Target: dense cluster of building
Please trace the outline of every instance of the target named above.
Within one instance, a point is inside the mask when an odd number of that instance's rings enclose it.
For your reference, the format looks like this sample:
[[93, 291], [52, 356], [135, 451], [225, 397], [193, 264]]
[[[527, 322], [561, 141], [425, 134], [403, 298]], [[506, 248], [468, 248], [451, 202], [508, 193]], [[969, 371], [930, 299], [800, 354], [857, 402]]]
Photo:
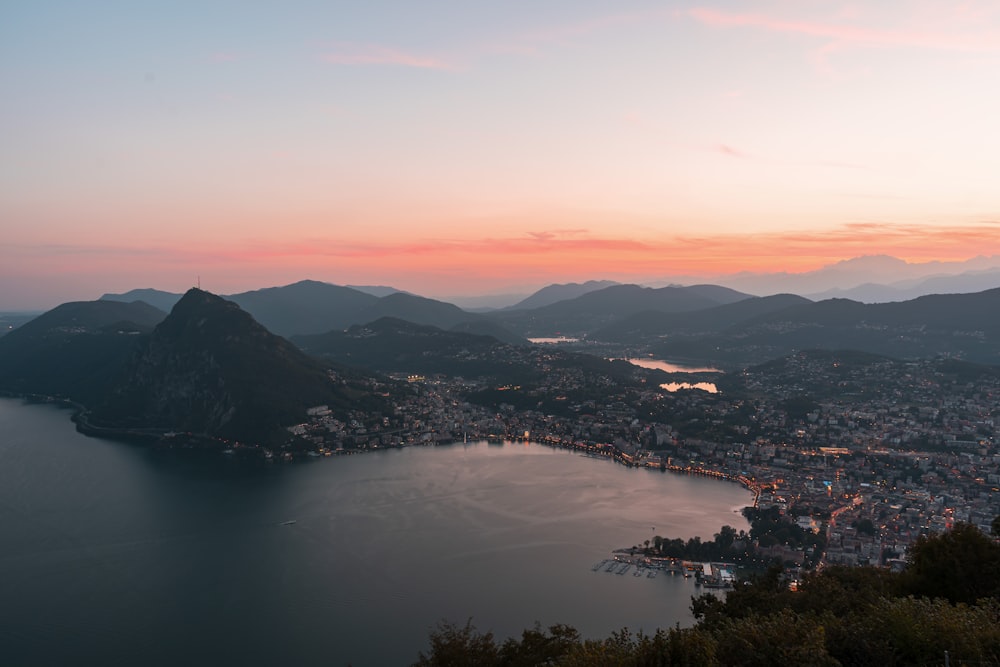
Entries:
[[[826, 563], [893, 565], [919, 536], [943, 530], [959, 521], [975, 524], [986, 533], [1000, 512], [1000, 449], [997, 444], [997, 422], [1000, 418], [1000, 372], [973, 372], [965, 367], [950, 368], [945, 362], [843, 361], [835, 355], [800, 354], [740, 373], [729, 389], [716, 394], [697, 390], [669, 392], [651, 384], [642, 372], [627, 380], [556, 364], [545, 367], [544, 381], [529, 387], [491, 386], [492, 396], [511, 396], [511, 401], [482, 405], [468, 399], [483, 389], [481, 383], [446, 377], [408, 377], [390, 415], [357, 414], [344, 422], [322, 407], [311, 410], [309, 420], [293, 429], [321, 454], [481, 439], [525, 439], [611, 457], [626, 465], [655, 467], [740, 481], [753, 490], [758, 507], [775, 506], [801, 526], [826, 532]], [[779, 544], [766, 546], [770, 554], [792, 564], [804, 562], [804, 553]]]

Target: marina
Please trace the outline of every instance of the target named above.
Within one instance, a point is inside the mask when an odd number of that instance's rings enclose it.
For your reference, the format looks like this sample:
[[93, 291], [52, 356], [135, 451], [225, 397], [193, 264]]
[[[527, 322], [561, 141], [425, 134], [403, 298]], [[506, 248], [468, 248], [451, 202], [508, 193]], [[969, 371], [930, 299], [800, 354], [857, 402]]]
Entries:
[[593, 565], [592, 571], [625, 575], [631, 570], [634, 578], [644, 577], [650, 579], [656, 578], [661, 571], [671, 575], [680, 575], [684, 578], [695, 578], [694, 585], [698, 587], [727, 590], [732, 588], [735, 582], [735, 564], [718, 562], [697, 562], [671, 558], [647, 556], [628, 549], [624, 549], [616, 551], [613, 558], [605, 559]]

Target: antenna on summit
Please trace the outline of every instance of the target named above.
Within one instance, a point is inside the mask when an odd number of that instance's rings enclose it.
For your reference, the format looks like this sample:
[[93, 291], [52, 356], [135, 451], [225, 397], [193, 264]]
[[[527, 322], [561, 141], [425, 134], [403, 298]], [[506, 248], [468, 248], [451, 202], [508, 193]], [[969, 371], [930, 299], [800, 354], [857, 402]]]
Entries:
[[198, 275], [197, 278], [197, 287], [200, 291], [201, 288], [200, 281], [200, 275]]

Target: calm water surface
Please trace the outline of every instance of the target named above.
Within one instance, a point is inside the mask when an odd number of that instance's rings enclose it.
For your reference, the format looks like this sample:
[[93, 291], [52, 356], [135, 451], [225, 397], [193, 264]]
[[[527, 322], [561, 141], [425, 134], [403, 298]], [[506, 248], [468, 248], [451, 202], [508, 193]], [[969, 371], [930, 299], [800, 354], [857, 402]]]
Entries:
[[630, 358], [626, 360], [634, 365], [645, 368], [650, 369], [660, 370], [672, 373], [690, 373], [713, 372], [722, 372], [718, 368], [698, 366], [688, 366], [674, 363], [669, 361], [642, 357]]
[[691, 581], [663, 574], [653, 579], [591, 571], [611, 550], [660, 535], [711, 537], [721, 525], [746, 526], [737, 510], [750, 501], [750, 494], [735, 484], [622, 467], [609, 462], [536, 445], [482, 443], [387, 451], [300, 464], [251, 467], [214, 458], [197, 460], [77, 435], [66, 410], [0, 399], [0, 664], [169, 664], [408, 665], [427, 644], [427, 631], [442, 619], [473, 624], [504, 638], [534, 624], [572, 624], [586, 636], [602, 637], [625, 626], [647, 630], [690, 622]]

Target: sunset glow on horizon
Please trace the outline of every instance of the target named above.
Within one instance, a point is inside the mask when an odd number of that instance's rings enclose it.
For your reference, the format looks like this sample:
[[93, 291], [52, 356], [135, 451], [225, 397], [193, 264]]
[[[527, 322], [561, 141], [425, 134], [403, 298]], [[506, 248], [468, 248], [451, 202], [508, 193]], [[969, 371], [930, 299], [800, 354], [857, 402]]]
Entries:
[[74, 3], [44, 0], [8, 6], [0, 23], [0, 116], [5, 140], [0, 159], [0, 310], [37, 309], [145, 286], [179, 292], [198, 281], [220, 295], [311, 279], [339, 284], [386, 285], [439, 298], [532, 290], [554, 282], [704, 280], [744, 272], [806, 272], [852, 257], [883, 254], [918, 263], [1000, 255], [1000, 93], [1000, 5], [991, 1], [897, 0], [875, 3], [718, 0], [714, 2], [348, 3], [180, 2], [152, 8], [123, 2]]

